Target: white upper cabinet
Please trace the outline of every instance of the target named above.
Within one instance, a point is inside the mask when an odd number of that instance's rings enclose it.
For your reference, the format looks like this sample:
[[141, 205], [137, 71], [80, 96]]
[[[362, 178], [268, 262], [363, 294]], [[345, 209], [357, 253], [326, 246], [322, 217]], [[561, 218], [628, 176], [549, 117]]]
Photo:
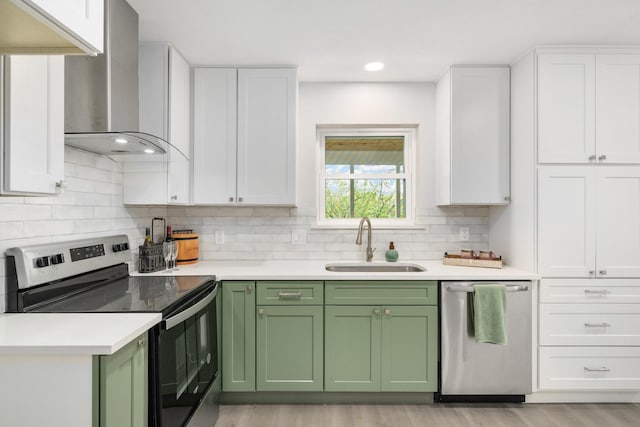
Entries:
[[595, 159], [595, 137], [594, 133], [595, 95], [594, 87], [595, 77], [595, 57], [591, 54], [546, 54], [538, 56], [538, 101], [537, 105], [538, 133], [538, 162], [543, 163], [587, 163]]
[[640, 180], [640, 168], [632, 166], [604, 166], [600, 167], [580, 166], [541, 166], [538, 170], [538, 255], [539, 273], [546, 277], [610, 277], [615, 278], [640, 277]]
[[270, 204], [293, 205], [295, 201], [295, 139], [297, 82], [295, 69], [238, 69], [238, 147], [237, 182], [238, 202], [248, 204]]
[[194, 141], [192, 161], [193, 173], [193, 204], [235, 204], [236, 192], [237, 100], [237, 69], [215, 68], [195, 68], [194, 73]]
[[197, 68], [194, 73], [194, 135], [193, 158], [193, 204], [257, 205], [295, 205], [295, 142], [297, 89], [296, 70], [291, 68], [233, 69], [211, 68]]
[[190, 66], [182, 56], [171, 46], [165, 43], [151, 43], [139, 45], [140, 131], [154, 135], [166, 140], [171, 144], [166, 155], [138, 156], [127, 156], [123, 157], [124, 169], [123, 192], [125, 204], [187, 204], [189, 200], [189, 161], [191, 104], [190, 99]]
[[85, 53], [93, 55], [103, 53], [104, 35], [104, 0], [0, 0], [0, 53], [7, 54], [25, 53], [32, 54], [70, 54]]
[[436, 196], [438, 205], [497, 205], [509, 203], [510, 197], [509, 172], [510, 86], [510, 71], [508, 66], [487, 67], [483, 66], [455, 66], [438, 82], [436, 95], [437, 109], [436, 133], [437, 147], [437, 181]]
[[4, 99], [2, 139], [3, 153], [2, 194], [55, 194], [61, 185], [64, 174], [64, 56], [5, 56], [4, 61], [4, 76], [0, 99]]
[[595, 125], [596, 153], [598, 162], [615, 163], [640, 163], [640, 54], [604, 54], [596, 56], [596, 120]]
[[640, 163], [640, 55], [628, 54], [538, 54], [537, 107], [538, 163], [620, 163], [635, 164]]

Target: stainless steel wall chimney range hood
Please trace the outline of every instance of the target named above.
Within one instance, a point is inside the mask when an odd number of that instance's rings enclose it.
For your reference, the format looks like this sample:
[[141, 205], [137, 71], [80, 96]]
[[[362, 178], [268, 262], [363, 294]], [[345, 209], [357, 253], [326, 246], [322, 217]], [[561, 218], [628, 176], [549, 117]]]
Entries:
[[125, 0], [105, 0], [105, 26], [104, 53], [93, 57], [87, 56], [65, 56], [65, 145], [96, 153], [109, 155], [166, 153], [169, 143], [158, 137], [139, 131], [138, 52], [138, 14]]

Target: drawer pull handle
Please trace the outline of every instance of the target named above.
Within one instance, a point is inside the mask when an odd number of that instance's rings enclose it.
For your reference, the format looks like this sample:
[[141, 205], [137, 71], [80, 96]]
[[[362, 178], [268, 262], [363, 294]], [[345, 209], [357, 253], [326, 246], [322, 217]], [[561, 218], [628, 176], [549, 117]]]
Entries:
[[612, 370], [610, 369], [605, 367], [591, 368], [585, 366], [584, 369], [587, 372], [609, 372]]
[[610, 327], [611, 325], [605, 322], [601, 322], [603, 323], [584, 323], [584, 326], [587, 327]]
[[278, 296], [280, 300], [301, 300], [302, 292], [280, 292], [279, 291]]
[[611, 291], [609, 290], [584, 290], [585, 294], [594, 294], [607, 295], [611, 293]]

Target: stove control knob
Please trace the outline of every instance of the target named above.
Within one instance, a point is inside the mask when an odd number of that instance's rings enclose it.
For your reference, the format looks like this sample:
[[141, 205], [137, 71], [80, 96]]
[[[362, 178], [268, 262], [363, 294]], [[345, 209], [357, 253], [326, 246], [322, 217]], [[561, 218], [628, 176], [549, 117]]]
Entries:
[[113, 244], [112, 247], [113, 252], [119, 252], [124, 251], [129, 249], [129, 244], [127, 243], [122, 243], [120, 244]]
[[56, 265], [54, 264], [59, 264], [64, 263], [64, 256], [61, 252], [60, 254], [56, 254], [51, 256], [51, 264]]
[[42, 257], [36, 258], [36, 267], [39, 268], [46, 267], [50, 265], [49, 261], [49, 257], [45, 256], [46, 257]]

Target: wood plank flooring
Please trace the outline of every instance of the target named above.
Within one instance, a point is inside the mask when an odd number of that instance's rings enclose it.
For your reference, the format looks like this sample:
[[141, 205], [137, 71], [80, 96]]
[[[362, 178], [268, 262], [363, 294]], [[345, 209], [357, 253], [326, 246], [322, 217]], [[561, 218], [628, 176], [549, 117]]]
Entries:
[[417, 405], [346, 405], [221, 405], [219, 418], [214, 427], [414, 427], [485, 427], [640, 427], [640, 404], [527, 404], [523, 405], [507, 404], [439, 404]]

